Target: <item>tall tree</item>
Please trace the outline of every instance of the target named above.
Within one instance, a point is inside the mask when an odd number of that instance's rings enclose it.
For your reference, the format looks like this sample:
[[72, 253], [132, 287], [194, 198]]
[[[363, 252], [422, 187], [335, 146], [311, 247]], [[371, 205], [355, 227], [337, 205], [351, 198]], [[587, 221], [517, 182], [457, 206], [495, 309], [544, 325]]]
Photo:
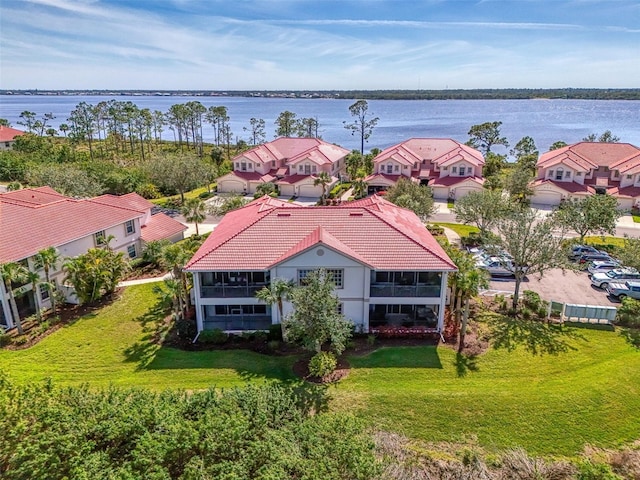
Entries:
[[266, 139], [265, 125], [265, 120], [252, 117], [249, 122], [250, 126], [248, 129], [244, 126], [244, 130], [249, 130], [250, 133], [250, 141], [252, 146], [258, 145], [264, 143]]
[[288, 111], [282, 111], [279, 115], [275, 121], [276, 129], [276, 137], [291, 137], [295, 134], [296, 130], [297, 122], [296, 114], [292, 112]]
[[304, 279], [304, 284], [293, 288], [290, 294], [290, 300], [293, 306], [293, 312], [284, 319], [283, 323], [287, 341], [301, 344], [304, 348], [317, 353], [321, 352], [323, 346], [327, 345], [339, 356], [344, 350], [347, 342], [351, 336], [353, 326], [339, 311], [340, 300], [335, 293], [335, 286], [329, 273], [323, 269], [310, 272]]
[[28, 271], [23, 265], [15, 262], [9, 262], [11, 263], [0, 264], [0, 275], [2, 278], [8, 297], [9, 304], [12, 312], [13, 321], [20, 335], [24, 333], [13, 290], [12, 282], [21, 283], [25, 281]]
[[301, 118], [297, 123], [297, 134], [299, 137], [314, 138], [318, 138], [318, 131], [319, 125], [317, 119], [318, 118], [308, 117], [306, 118]]
[[323, 171], [318, 174], [314, 180], [314, 186], [321, 185], [322, 189], [322, 192], [320, 200], [321, 205], [325, 205], [327, 194], [327, 189], [332, 180], [330, 175], [326, 172]]
[[566, 254], [562, 244], [564, 237], [564, 231], [558, 231], [559, 224], [551, 215], [540, 219], [535, 210], [528, 208], [518, 208], [511, 211], [509, 215], [498, 222], [494, 231], [497, 235], [497, 243], [504, 251], [510, 255], [511, 259], [504, 259], [504, 266], [512, 272], [515, 278], [515, 288], [512, 306], [517, 311], [521, 283], [527, 275], [537, 274], [541, 276], [548, 270], [566, 266], [567, 262]]
[[161, 189], [177, 191], [181, 195], [181, 200], [184, 204], [184, 193], [203, 184], [203, 179], [206, 175], [206, 168], [204, 162], [200, 159], [192, 154], [181, 154], [177, 155], [165, 153], [161, 155], [155, 155], [147, 166], [147, 172], [152, 181], [158, 185]]
[[507, 215], [510, 208], [509, 203], [503, 196], [502, 192], [493, 190], [482, 189], [484, 190], [471, 192], [456, 201], [452, 210], [456, 217], [456, 221], [466, 224], [472, 224], [478, 227], [482, 236], [486, 236], [499, 220]]
[[270, 281], [269, 286], [265, 286], [255, 294], [257, 299], [270, 305], [276, 305], [278, 314], [278, 322], [282, 324], [283, 316], [283, 302], [289, 299], [289, 297], [294, 287], [294, 281], [280, 278], [276, 278]]
[[366, 100], [359, 100], [352, 104], [349, 108], [350, 113], [355, 120], [351, 123], [343, 122], [345, 128], [351, 131], [352, 135], [358, 135], [361, 143], [360, 153], [364, 156], [364, 143], [367, 142], [379, 120], [379, 117], [372, 117], [368, 112], [368, 104]]
[[596, 195], [591, 195], [579, 200], [572, 199], [564, 202], [555, 209], [553, 215], [556, 220], [567, 228], [576, 232], [580, 238], [580, 243], [584, 243], [584, 237], [592, 232], [597, 233], [615, 235], [616, 222], [623, 213], [618, 209], [618, 203], [616, 198], [610, 195]]
[[555, 142], [549, 147], [549, 151], [550, 151], [562, 148], [567, 146], [568, 144], [565, 142], [560, 140]]
[[618, 143], [620, 140], [620, 138], [612, 134], [611, 130], [607, 130], [600, 135], [595, 133], [591, 133], [591, 134], [581, 139], [586, 142], [590, 142], [613, 143]]
[[44, 270], [45, 278], [45, 288], [49, 291], [52, 313], [55, 314], [56, 310], [56, 291], [55, 286], [51, 281], [50, 274], [51, 270], [55, 270], [60, 260], [60, 255], [58, 251], [55, 247], [49, 247], [39, 251], [35, 256], [35, 264], [36, 268]]
[[517, 164], [515, 168], [511, 169], [510, 173], [505, 180], [505, 189], [509, 194], [511, 200], [520, 204], [525, 205], [529, 203], [529, 197], [533, 196], [533, 191], [530, 185], [535, 176], [532, 172], [530, 168], [521, 164]]
[[34, 133], [34, 124], [36, 120], [36, 113], [29, 111], [23, 111], [19, 116], [20, 120], [16, 123], [25, 127], [29, 133]]
[[418, 183], [402, 177], [395, 185], [388, 190], [385, 198], [391, 202], [399, 206], [413, 211], [424, 223], [430, 216], [434, 214], [436, 210], [431, 189], [427, 186], [418, 184]]
[[481, 151], [485, 157], [494, 145], [502, 145], [508, 148], [509, 144], [506, 138], [501, 136], [500, 129], [502, 122], [498, 121], [488, 122], [472, 126], [468, 132], [470, 139], [465, 143], [468, 145]]
[[625, 235], [624, 240], [623, 246], [618, 252], [618, 257], [623, 264], [640, 270], [640, 238], [632, 237]]
[[197, 197], [186, 200], [182, 208], [182, 213], [184, 216], [186, 221], [195, 224], [196, 231], [196, 235], [200, 235], [199, 234], [198, 224], [203, 222], [206, 218], [207, 214], [207, 206], [203, 200]]

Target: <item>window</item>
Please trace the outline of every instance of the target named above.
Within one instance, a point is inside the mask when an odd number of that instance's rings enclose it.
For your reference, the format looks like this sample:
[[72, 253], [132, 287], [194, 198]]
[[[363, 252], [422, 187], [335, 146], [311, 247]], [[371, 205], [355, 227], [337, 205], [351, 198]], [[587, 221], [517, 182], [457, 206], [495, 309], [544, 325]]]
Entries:
[[95, 244], [97, 247], [104, 246], [106, 242], [106, 237], [104, 229], [103, 231], [99, 231], [95, 233], [94, 234], [94, 240]]
[[11, 146], [11, 143], [9, 142], [5, 142], [5, 147], [7, 147], [7, 148]]
[[245, 171], [247, 170], [247, 166], [246, 162], [242, 162], [241, 165], [241, 171]]
[[443, 171], [447, 171], [448, 169], [447, 165], [446, 167], [445, 165], [442, 169]]
[[472, 171], [472, 167], [467, 167], [467, 175], [471, 175]]
[[344, 306], [342, 302], [338, 303], [338, 304], [336, 309], [338, 314], [342, 315], [344, 311]]
[[554, 176], [554, 170], [549, 170], [549, 176], [550, 178]]
[[271, 163], [272, 168], [275, 168], [276, 164], [275, 160], [274, 162], [273, 160]]
[[451, 170], [452, 174], [456, 174], [457, 172], [457, 166], [453, 166]]
[[394, 167], [394, 171], [397, 172], [399, 172], [399, 165], [395, 165]]
[[311, 165], [307, 164], [305, 164], [304, 167], [304, 171], [305, 175], [307, 175], [311, 174]]
[[582, 172], [576, 172], [576, 176], [578, 177], [582, 176]]
[[125, 223], [126, 235], [130, 235], [134, 233], [135, 233], [135, 224], [134, 220], [130, 220]]
[[619, 171], [615, 170], [617, 171], [614, 171], [614, 177], [617, 178], [619, 177]]
[[130, 244], [127, 248], [127, 251], [129, 258], [136, 258], [137, 255], [136, 248], [135, 244], [131, 245]]
[[40, 296], [43, 301], [44, 301], [50, 298], [50, 294], [49, 289], [47, 284], [40, 284], [39, 287]]
[[565, 174], [565, 178], [569, 178], [571, 177], [571, 173], [570, 171], [566, 171]]
[[312, 168], [312, 173], [316, 173], [317, 172], [317, 168], [316, 165], [313, 165]]
[[[337, 289], [343, 289], [343, 279], [344, 275], [343, 273], [343, 269], [326, 269], [326, 271], [329, 275], [332, 281]], [[314, 270], [308, 269], [304, 269], [302, 270], [298, 270], [298, 285], [304, 285], [306, 277]]]
[[303, 166], [301, 165], [299, 165], [298, 170], [300, 172], [304, 171], [303, 170]]
[[237, 162], [235, 164], [236, 169], [239, 169], [240, 168], [240, 164], [241, 163]]
[[628, 179], [632, 179], [632, 175], [627, 175], [626, 178]]
[[248, 169], [251, 170], [253, 169], [253, 165], [252, 163], [248, 163]]
[[387, 173], [389, 174], [393, 173], [392, 172], [393, 167], [392, 164], [388, 164], [387, 167]]
[[563, 178], [563, 169], [558, 169], [556, 172], [555, 180], [562, 180]]
[[406, 170], [407, 168], [407, 167], [405, 164], [403, 167], [403, 170]]

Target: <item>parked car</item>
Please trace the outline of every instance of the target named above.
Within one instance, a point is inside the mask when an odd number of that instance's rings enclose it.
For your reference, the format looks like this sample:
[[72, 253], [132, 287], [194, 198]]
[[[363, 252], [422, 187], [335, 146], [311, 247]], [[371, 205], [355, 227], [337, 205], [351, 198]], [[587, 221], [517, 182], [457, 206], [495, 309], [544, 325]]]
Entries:
[[628, 297], [640, 300], [640, 281], [628, 281], [621, 283], [613, 282], [607, 285], [606, 290], [610, 296], [621, 300]]
[[499, 257], [491, 257], [486, 260], [481, 260], [476, 263], [477, 266], [485, 270], [493, 277], [506, 277], [513, 276], [513, 267], [511, 263], [508, 259], [504, 259]]
[[592, 246], [588, 245], [574, 245], [570, 251], [568, 255], [569, 259], [574, 260], [578, 260], [583, 254], [590, 253], [601, 253], [599, 250]]
[[610, 260], [595, 260], [590, 263], [587, 269], [590, 274], [598, 272], [606, 272], [616, 268], [620, 268], [620, 263], [616, 260], [612, 259]]
[[616, 259], [611, 257], [608, 253], [604, 252], [597, 253], [585, 253], [581, 255], [578, 259], [578, 264], [588, 264], [594, 261], [611, 261]]
[[617, 268], [619, 269], [614, 269], [607, 272], [598, 272], [591, 275], [591, 282], [594, 286], [605, 289], [611, 282], [620, 283], [629, 280], [640, 280], [640, 272], [634, 268]]

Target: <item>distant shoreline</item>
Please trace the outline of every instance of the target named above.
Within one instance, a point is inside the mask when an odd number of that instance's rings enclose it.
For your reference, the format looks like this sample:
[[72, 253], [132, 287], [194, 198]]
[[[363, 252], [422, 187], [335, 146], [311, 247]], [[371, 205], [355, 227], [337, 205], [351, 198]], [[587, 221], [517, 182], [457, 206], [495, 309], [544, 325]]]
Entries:
[[640, 88], [624, 89], [595, 89], [564, 88], [560, 89], [498, 89], [414, 90], [298, 90], [249, 90], [245, 91], [221, 90], [101, 90], [94, 89], [80, 90], [45, 90], [35, 89], [13, 90], [6, 89], [0, 90], [0, 95], [9, 96], [154, 96], [177, 97], [247, 97], [256, 98], [337, 99], [396, 100], [530, 100], [536, 99], [547, 100], [565, 99], [572, 100], [640, 100]]

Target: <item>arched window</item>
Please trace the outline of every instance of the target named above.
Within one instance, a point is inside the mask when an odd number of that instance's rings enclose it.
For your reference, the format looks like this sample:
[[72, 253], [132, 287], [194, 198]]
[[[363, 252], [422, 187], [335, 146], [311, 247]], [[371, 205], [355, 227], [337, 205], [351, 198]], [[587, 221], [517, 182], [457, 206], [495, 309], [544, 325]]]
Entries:
[[556, 171], [555, 180], [557, 180], [559, 181], [563, 179], [563, 170], [562, 168], [558, 168]]

